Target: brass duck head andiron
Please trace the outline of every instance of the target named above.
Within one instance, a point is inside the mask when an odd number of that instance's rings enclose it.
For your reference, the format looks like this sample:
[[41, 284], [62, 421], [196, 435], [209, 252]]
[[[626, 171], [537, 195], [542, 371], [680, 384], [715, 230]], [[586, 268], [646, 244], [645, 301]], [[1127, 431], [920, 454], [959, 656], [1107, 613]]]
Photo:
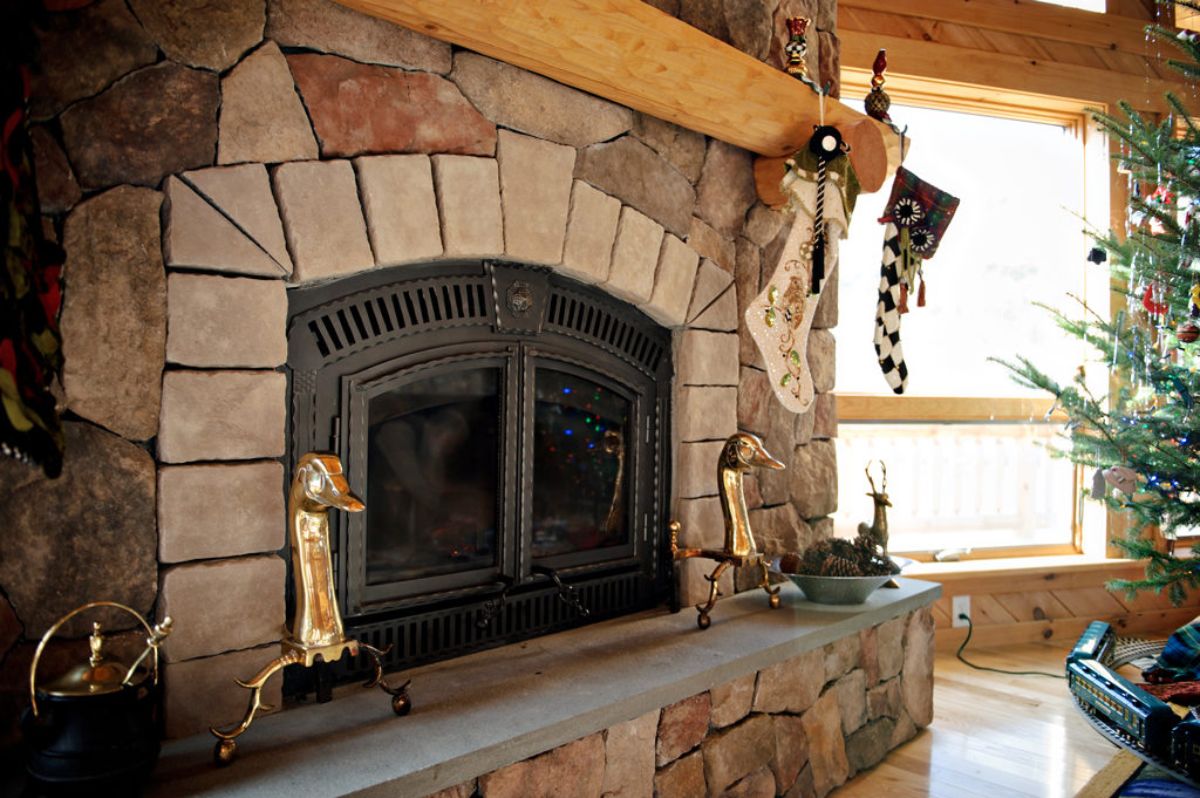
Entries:
[[744, 494], [743, 481], [745, 473], [755, 467], [763, 467], [778, 471], [786, 466], [771, 455], [757, 436], [750, 433], [736, 433], [728, 438], [718, 458], [717, 473], [719, 493], [725, 524], [723, 549], [719, 550], [696, 548], [679, 549], [677, 540], [681, 525], [677, 522], [670, 523], [672, 555], [675, 561], [696, 557], [715, 560], [718, 564], [712, 573], [704, 578], [710, 583], [709, 597], [705, 603], [697, 605], [699, 627], [706, 630], [711, 624], [710, 614], [719, 596], [718, 579], [730, 565], [742, 567], [754, 565], [761, 569], [760, 585], [768, 594], [770, 607], [774, 609], [780, 606], [779, 587], [770, 587], [766, 562], [757, 551], [748, 515]]
[[258, 711], [272, 709], [261, 702], [262, 688], [272, 675], [286, 666], [295, 664], [311, 667], [318, 662], [336, 662], [347, 652], [356, 657], [362, 649], [374, 659], [375, 676], [363, 686], [378, 686], [392, 696], [392, 709], [400, 716], [411, 711], [411, 702], [407, 692], [408, 682], [394, 688], [383, 681], [381, 656], [388, 652], [345, 636], [334, 583], [329, 536], [329, 509], [338, 509], [348, 512], [362, 512], [366, 505], [351, 492], [338, 457], [332, 454], [308, 453], [300, 458], [289, 489], [288, 521], [296, 606], [294, 624], [281, 643], [282, 653], [247, 681], [236, 680], [240, 686], [251, 690], [247, 711], [239, 723], [226, 729], [210, 728], [211, 733], [218, 738], [214, 751], [214, 759], [220, 766], [231, 763], [236, 753], [236, 738], [248, 729]]

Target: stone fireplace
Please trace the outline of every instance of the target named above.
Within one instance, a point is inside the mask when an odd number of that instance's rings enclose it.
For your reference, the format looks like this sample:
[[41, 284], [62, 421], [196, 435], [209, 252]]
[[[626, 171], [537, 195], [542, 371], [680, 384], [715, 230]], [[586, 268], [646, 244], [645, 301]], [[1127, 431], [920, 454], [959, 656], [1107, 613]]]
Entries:
[[[7, 489], [0, 502], [7, 538], [0, 562], [0, 637], [7, 740], [35, 642], [54, 619], [83, 601], [106, 597], [176, 622], [165, 650], [167, 735], [180, 738], [241, 716], [244, 698], [232, 685], [272, 657], [288, 617], [284, 496], [291, 462], [303, 445], [345, 444], [350, 430], [295, 404], [307, 387], [288, 322], [337, 297], [456, 271], [473, 275], [481, 293], [458, 294], [488, 325], [526, 335], [507, 300], [514, 266], [532, 270], [521, 280], [545, 286], [546, 318], [553, 293], [622, 309], [629, 329], [616, 341], [639, 357], [660, 346], [655, 366], [641, 371], [653, 390], [641, 400], [658, 424], [629, 479], [624, 529], [611, 545], [635, 583], [625, 609], [664, 604], [662, 535], [668, 518], [682, 521], [681, 545], [719, 548], [723, 531], [713, 464], [725, 437], [740, 429], [758, 433], [788, 470], [746, 479], [757, 541], [767, 550], [797, 549], [830, 532], [836, 503], [834, 367], [835, 284], [818, 309], [808, 353], [818, 397], [813, 411], [796, 418], [775, 402], [760, 357], [738, 320], [779, 257], [789, 220], [756, 200], [750, 153], [520, 69], [350, 11], [328, 0], [240, 0], [218, 3], [98, 0], [38, 21], [39, 56], [31, 112], [45, 228], [67, 251], [63, 394], [69, 450], [63, 476], [52, 483], [16, 463], [0, 462]], [[722, 3], [662, 0], [653, 4], [761, 59], [779, 62], [786, 16], [809, 15], [812, 71], [837, 82], [836, 4], [829, 0], [769, 0]], [[879, 756], [929, 720], [900, 709], [898, 663], [889, 676], [870, 671], [858, 694], [892, 683], [872, 719], [888, 717], [903, 731], [873, 732]], [[674, 587], [685, 606], [707, 596], [706, 561], [687, 560]], [[924, 616], [909, 606], [910, 621], [889, 627], [890, 657], [911, 637], [918, 653], [926, 647]], [[548, 554], [548, 563], [582, 586], [598, 566], [577, 550]], [[515, 556], [508, 577], [559, 606], [545, 579]], [[473, 618], [503, 585], [498, 567], [471, 581]], [[325, 339], [386, 326], [380, 317], [343, 316]], [[870, 657], [861, 648], [828, 670], [836, 682]], [[50, 648], [51, 660], [71, 661], [86, 643], [65, 641]], [[338, 581], [345, 592], [357, 589], [343, 569]], [[721, 591], [736, 593], [735, 576], [727, 575]], [[653, 497], [632, 510], [632, 492]], [[394, 665], [430, 658], [408, 652]], [[264, 699], [280, 701], [277, 681]]]

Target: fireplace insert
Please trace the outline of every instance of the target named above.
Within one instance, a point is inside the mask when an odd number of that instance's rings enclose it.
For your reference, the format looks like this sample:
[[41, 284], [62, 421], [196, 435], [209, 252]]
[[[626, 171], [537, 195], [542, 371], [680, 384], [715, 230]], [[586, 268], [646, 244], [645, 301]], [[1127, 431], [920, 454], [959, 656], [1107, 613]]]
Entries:
[[[331, 534], [339, 596], [347, 632], [379, 648], [391, 647], [385, 663], [392, 668], [412, 666], [652, 606], [668, 597], [670, 562], [664, 535], [669, 489], [670, 333], [629, 304], [540, 267], [477, 261], [383, 270], [289, 292], [290, 464], [307, 451], [334, 451], [342, 457], [352, 489], [367, 504], [364, 513], [335, 515]], [[344, 661], [331, 667], [334, 680], [348, 680], [367, 670], [367, 663]]]

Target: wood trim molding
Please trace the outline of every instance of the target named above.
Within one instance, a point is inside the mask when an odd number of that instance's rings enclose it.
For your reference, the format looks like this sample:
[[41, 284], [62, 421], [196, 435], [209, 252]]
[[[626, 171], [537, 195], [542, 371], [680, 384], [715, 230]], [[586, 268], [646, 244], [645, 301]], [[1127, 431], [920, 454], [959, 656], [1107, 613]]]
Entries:
[[895, 396], [852, 394], [837, 394], [839, 421], [910, 422], [937, 421], [941, 422], [968, 421], [1023, 422], [1066, 421], [1066, 416], [1056, 409], [1047, 420], [1046, 415], [1053, 403], [1052, 399], [1039, 397], [1019, 398]]
[[1179, 88], [1177, 83], [1103, 69], [1033, 59], [1002, 53], [986, 52], [929, 41], [844, 29], [839, 32], [842, 47], [841, 64], [858, 69], [868, 68], [880, 48], [886, 48], [892, 68], [888, 75], [906, 76], [916, 79], [934, 78], [1011, 91], [1060, 97], [1082, 105], [1114, 104], [1120, 98], [1139, 109], [1154, 110], [1166, 107], [1162, 95], [1166, 90]]
[[[765, 156], [788, 156], [806, 144], [821, 114], [817, 95], [794, 78], [639, 0], [455, 0], [338, 0], [342, 5], [501, 60]], [[836, 101], [825, 99], [824, 119], [845, 131], [856, 126], [861, 136], [872, 135], [886, 155], [887, 171], [893, 171], [899, 162], [899, 139], [886, 126]]]
[[839, 8], [859, 9], [912, 16], [1014, 34], [1115, 50], [1142, 56], [1145, 46], [1145, 20], [1137, 20], [1112, 14], [1104, 14], [1028, 0], [906, 0], [901, 6], [892, 0], [840, 0]]

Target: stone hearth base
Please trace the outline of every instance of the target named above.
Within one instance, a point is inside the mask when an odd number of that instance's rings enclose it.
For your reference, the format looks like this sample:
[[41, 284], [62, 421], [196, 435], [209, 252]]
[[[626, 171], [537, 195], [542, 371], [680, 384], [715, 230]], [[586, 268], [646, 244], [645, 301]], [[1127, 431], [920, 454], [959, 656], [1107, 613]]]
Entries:
[[407, 718], [393, 718], [385, 695], [375, 690], [342, 689], [332, 702], [263, 718], [243, 738], [240, 760], [222, 771], [207, 764], [212, 742], [205, 734], [167, 744], [155, 778], [154, 795], [310, 796], [361, 795], [515, 798], [546, 796], [822, 796], [873, 764], [932, 720], [933, 621], [927, 606], [941, 594], [938, 585], [903, 578], [900, 590], [878, 590], [864, 606], [836, 607], [810, 604], [794, 586], [785, 585], [781, 610], [769, 611], [762, 593], [744, 593], [720, 603], [709, 631], [697, 631], [691, 608], [678, 614], [652, 613], [616, 620], [411, 671], [415, 709]]

